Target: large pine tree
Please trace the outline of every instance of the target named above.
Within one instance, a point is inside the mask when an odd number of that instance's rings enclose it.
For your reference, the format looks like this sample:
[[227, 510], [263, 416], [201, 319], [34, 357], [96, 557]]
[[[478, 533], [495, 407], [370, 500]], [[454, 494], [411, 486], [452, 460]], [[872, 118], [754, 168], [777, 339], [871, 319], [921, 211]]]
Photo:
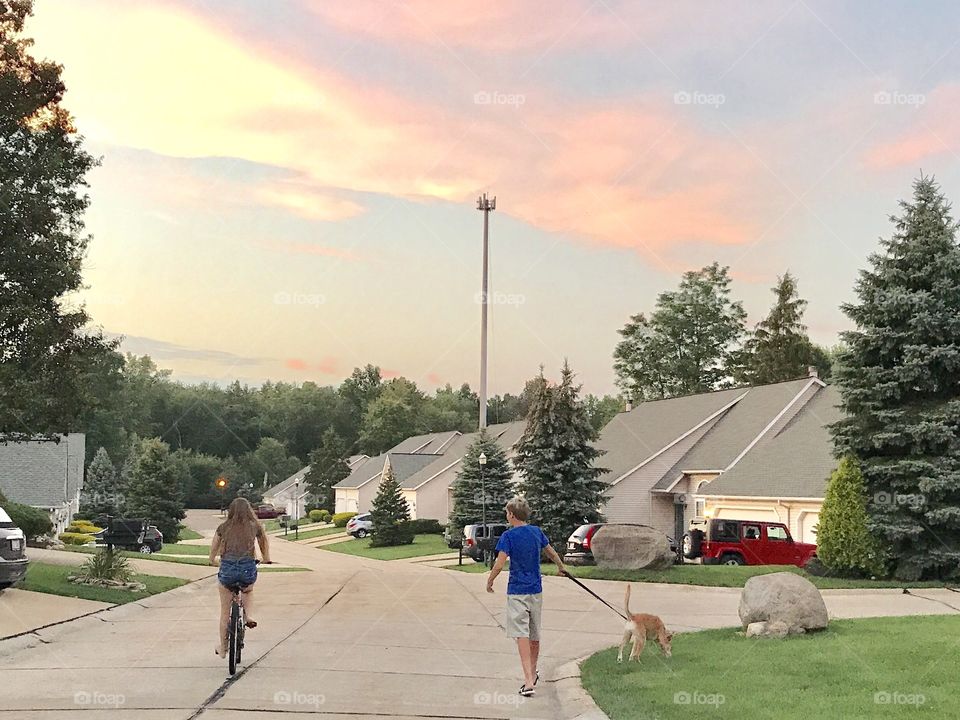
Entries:
[[835, 377], [847, 417], [833, 427], [838, 453], [853, 455], [860, 463], [866, 491], [870, 530], [887, 543], [896, 563], [894, 574], [905, 581], [928, 577], [960, 577], [960, 248], [947, 202], [932, 178], [922, 177], [914, 184], [913, 202], [901, 202], [902, 214], [895, 218], [892, 238], [882, 241], [883, 252], [870, 256], [871, 268], [862, 271], [855, 290], [859, 301], [842, 307], [857, 328], [842, 335], [847, 346], [841, 351]]
[[79, 511], [83, 516], [93, 519], [100, 515], [115, 516], [121, 514], [124, 503], [118, 474], [106, 450], [101, 446], [87, 469], [82, 492]]
[[413, 543], [414, 535], [409, 523], [409, 508], [391, 468], [388, 466], [379, 486], [377, 494], [372, 502], [371, 519], [373, 527], [372, 547], [394, 546]]
[[591, 424], [579, 396], [580, 387], [573, 383], [574, 373], [565, 362], [560, 385], [541, 384], [530, 410], [525, 431], [518, 444], [514, 463], [522, 477], [520, 489], [534, 512], [533, 522], [541, 526], [553, 545], [561, 552], [569, 535], [580, 523], [600, 521], [600, 509], [605, 500], [603, 495], [606, 485], [598, 478], [605, 470], [595, 465], [602, 452], [592, 445], [599, 435]]
[[777, 279], [777, 284], [771, 289], [777, 299], [766, 318], [758, 323], [741, 353], [742, 366], [736, 374], [737, 379], [752, 385], [775, 383], [806, 376], [808, 367], [824, 360], [809, 339], [802, 320], [807, 301], [799, 297], [796, 279], [788, 272]]
[[124, 468], [125, 516], [136, 518], [145, 518], [155, 523], [168, 543], [176, 542], [179, 535], [179, 522], [186, 516], [180, 488], [180, 472], [171, 458], [168, 445], [157, 438], [141, 440], [135, 447]]
[[[484, 429], [469, 447], [461, 463], [456, 480], [452, 483], [453, 508], [449, 516], [450, 535], [457, 538], [465, 525], [482, 522], [484, 500], [485, 498], [487, 522], [503, 522], [503, 505], [514, 495], [513, 472], [503, 449]], [[486, 463], [481, 470], [479, 458], [481, 454], [486, 455]]]
[[321, 444], [311, 452], [308, 459], [310, 468], [304, 479], [305, 485], [314, 496], [320, 507], [333, 512], [335, 503], [335, 492], [332, 487], [351, 473], [347, 462], [348, 446], [332, 427], [326, 430], [321, 439]]

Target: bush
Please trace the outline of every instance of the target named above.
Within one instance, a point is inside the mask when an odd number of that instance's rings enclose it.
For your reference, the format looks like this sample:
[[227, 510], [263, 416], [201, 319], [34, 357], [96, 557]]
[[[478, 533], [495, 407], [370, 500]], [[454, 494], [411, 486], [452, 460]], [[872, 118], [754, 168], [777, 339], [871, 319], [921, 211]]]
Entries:
[[445, 527], [437, 519], [417, 519], [406, 522], [409, 526], [414, 534], [444, 534]]
[[103, 529], [88, 521], [84, 520], [75, 520], [66, 529], [67, 533], [94, 534], [99, 532]]
[[82, 577], [90, 579], [111, 580], [124, 582], [129, 581], [133, 573], [129, 560], [118, 551], [112, 551], [107, 548], [103, 548], [89, 558], [83, 566], [80, 573]]
[[332, 516], [333, 523], [337, 527], [342, 528], [346, 527], [346, 525], [349, 519], [359, 514], [355, 512], [343, 512], [341, 513], [337, 513]]
[[66, 545], [83, 545], [94, 542], [94, 537], [88, 534], [73, 532], [64, 532], [59, 535], [59, 539]]
[[24, 505], [7, 502], [4, 507], [14, 524], [22, 530], [29, 541], [49, 534], [52, 530], [53, 526], [48, 513], [39, 509]]
[[316, 509], [309, 511], [308, 516], [311, 522], [323, 522], [323, 511]]
[[413, 543], [415, 535], [410, 521], [404, 521], [395, 525], [377, 528], [371, 536], [371, 540], [370, 547], [383, 547], [403, 545]]
[[331, 521], [331, 517], [332, 517], [330, 512], [324, 509], [320, 509], [321, 522], [327, 523]]

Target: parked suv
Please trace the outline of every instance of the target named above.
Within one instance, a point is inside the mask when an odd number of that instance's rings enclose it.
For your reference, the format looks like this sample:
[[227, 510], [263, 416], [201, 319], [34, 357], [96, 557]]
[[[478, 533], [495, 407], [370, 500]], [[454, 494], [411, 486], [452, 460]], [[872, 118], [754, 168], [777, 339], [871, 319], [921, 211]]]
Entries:
[[488, 523], [487, 525], [479, 524], [472, 524], [464, 526], [462, 542], [463, 554], [478, 562], [484, 562], [483, 552], [485, 545], [491, 553], [494, 549], [499, 538], [508, 528], [508, 525], [501, 523]]
[[163, 546], [163, 536], [156, 526], [147, 524], [146, 520], [136, 519], [112, 518], [107, 528], [94, 535], [96, 545], [109, 545], [126, 550], [135, 551], [145, 554], [149, 554], [160, 551]]
[[347, 523], [346, 528], [347, 533], [357, 538], [363, 538], [373, 532], [373, 525], [372, 518], [370, 513], [364, 513], [350, 518]]
[[27, 572], [28, 562], [25, 552], [26, 540], [23, 531], [16, 526], [8, 514], [0, 507], [0, 591], [7, 589], [21, 580]]
[[683, 537], [683, 555], [689, 559], [701, 558], [703, 564], [710, 565], [720, 564], [733, 565], [794, 565], [803, 568], [816, 554], [816, 545], [794, 541], [785, 524], [760, 521], [724, 519], [712, 519], [697, 524]]

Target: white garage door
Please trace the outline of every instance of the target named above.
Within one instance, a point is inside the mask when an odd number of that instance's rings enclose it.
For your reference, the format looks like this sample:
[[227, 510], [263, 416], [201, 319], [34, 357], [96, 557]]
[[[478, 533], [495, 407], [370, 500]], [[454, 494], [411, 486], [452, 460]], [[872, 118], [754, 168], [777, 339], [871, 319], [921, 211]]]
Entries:
[[716, 509], [714, 517], [726, 519], [749, 520], [772, 522], [781, 522], [779, 517], [773, 509], [755, 508], [722, 507]]
[[819, 522], [819, 513], [805, 513], [799, 519], [799, 533], [801, 542], [816, 544], [817, 540], [816, 527]]

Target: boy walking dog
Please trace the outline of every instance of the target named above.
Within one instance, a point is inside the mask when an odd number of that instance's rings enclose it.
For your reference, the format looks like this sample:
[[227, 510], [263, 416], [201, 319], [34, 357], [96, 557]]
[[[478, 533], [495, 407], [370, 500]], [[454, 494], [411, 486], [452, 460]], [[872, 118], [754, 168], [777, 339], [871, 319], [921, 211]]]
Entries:
[[545, 550], [548, 558], [558, 566], [560, 576], [567, 574], [562, 559], [549, 543], [548, 538], [539, 527], [527, 524], [531, 511], [524, 498], [515, 497], [506, 504], [506, 518], [511, 527], [501, 536], [496, 546], [497, 558], [487, 580], [487, 592], [494, 593], [493, 583], [509, 558], [511, 563], [507, 591], [506, 620], [506, 635], [516, 640], [525, 681], [518, 693], [525, 697], [533, 697], [539, 677], [537, 667], [540, 645], [542, 605], [542, 588], [540, 566], [541, 551]]

